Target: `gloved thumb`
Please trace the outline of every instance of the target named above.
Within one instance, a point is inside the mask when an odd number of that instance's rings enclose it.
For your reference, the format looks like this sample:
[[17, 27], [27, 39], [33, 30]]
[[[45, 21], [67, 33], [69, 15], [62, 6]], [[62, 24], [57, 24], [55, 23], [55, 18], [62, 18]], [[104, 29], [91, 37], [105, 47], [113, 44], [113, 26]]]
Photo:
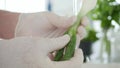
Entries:
[[51, 13], [49, 13], [48, 18], [51, 23], [52, 24], [58, 28], [67, 28], [74, 24], [75, 20], [76, 22], [76, 17], [74, 16], [71, 17], [59, 16], [55, 14]]
[[49, 39], [51, 40], [47, 42], [52, 44], [48, 44], [47, 47], [48, 45], [48, 52], [49, 52], [53, 51], [58, 50], [66, 46], [66, 45], [70, 40], [70, 36], [68, 35], [64, 35], [64, 36], [56, 38]]
[[[41, 41], [41, 40], [37, 42], [39, 43], [43, 42], [44, 44], [41, 44], [45, 46], [42, 46], [42, 49], [46, 51], [48, 53], [53, 51], [58, 50], [64, 47], [65, 47], [65, 45], [69, 42], [70, 38], [70, 36], [68, 35], [64, 35], [64, 36], [56, 38], [50, 38], [52, 39], [48, 38], [44, 39], [46, 40]], [[37, 47], [40, 48], [41, 48], [41, 46]], [[46, 43], [44, 43], [44, 42], [45, 42]]]
[[53, 22], [53, 24], [57, 26], [59, 28], [68, 28], [73, 25], [76, 20], [76, 18], [77, 17], [73, 16], [68, 18], [66, 17], [67, 18], [63, 17], [62, 16], [61, 21], [57, 22]]

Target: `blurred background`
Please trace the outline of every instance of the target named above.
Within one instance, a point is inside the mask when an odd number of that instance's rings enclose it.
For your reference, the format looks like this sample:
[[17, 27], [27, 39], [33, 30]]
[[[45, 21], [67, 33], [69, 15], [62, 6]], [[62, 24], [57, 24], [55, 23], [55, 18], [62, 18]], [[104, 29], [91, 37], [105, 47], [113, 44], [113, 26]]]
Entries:
[[[85, 63], [119, 63], [120, 61], [120, 26], [120, 0], [98, 0], [97, 4], [95, 8], [95, 9], [88, 13], [84, 19], [90, 24], [86, 27], [87, 33], [86, 37], [81, 41], [80, 48], [82, 48], [84, 52], [85, 59], [84, 60]], [[0, 9], [2, 10], [6, 10], [14, 12], [29, 13], [39, 12], [46, 11], [54, 12], [55, 13], [62, 16], [69, 16], [76, 15], [76, 11], [79, 11], [81, 5], [80, 0], [79, 0], [76, 2], [73, 0], [0, 0]], [[77, 4], [77, 9], [75, 8], [75, 4]]]

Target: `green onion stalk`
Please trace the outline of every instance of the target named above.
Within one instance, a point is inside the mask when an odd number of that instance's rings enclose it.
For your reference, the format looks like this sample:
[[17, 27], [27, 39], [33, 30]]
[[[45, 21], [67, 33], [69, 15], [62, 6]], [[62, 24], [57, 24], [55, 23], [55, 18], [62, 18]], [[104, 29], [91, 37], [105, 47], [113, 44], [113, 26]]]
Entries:
[[[64, 34], [68, 34], [70, 37], [71, 38], [67, 45], [63, 48], [57, 51], [56, 55], [55, 56], [54, 61], [61, 61], [68, 60], [74, 56], [74, 53], [76, 45], [76, 40], [77, 36], [76, 38], [77, 29], [79, 26], [81, 22], [80, 22], [82, 17], [86, 15], [89, 11], [93, 9], [97, 1], [98, 0], [89, 0], [91, 1], [87, 0], [83, 0], [83, 1], [82, 5], [81, 10], [78, 14], [77, 16], [77, 20], [75, 22]], [[90, 6], [87, 8], [85, 7]]]
[[[68, 44], [67, 44], [65, 48], [60, 49], [57, 53], [54, 60], [56, 61], [63, 60], [69, 60], [74, 54], [76, 42], [76, 37], [77, 29], [80, 24], [80, 17], [82, 16], [77, 16], [79, 17], [73, 26], [72, 26], [68, 29], [69, 30], [64, 33], [67, 34], [71, 37], [71, 39]], [[66, 52], [65, 53], [65, 54], [62, 53]]]

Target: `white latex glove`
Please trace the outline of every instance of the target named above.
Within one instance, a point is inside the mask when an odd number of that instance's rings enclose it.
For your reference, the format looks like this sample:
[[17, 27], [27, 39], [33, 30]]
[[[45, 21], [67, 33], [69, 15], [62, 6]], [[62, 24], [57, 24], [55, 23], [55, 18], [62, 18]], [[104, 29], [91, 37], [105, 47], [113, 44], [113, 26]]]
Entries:
[[49, 59], [48, 54], [50, 52], [54, 51], [63, 47], [69, 42], [70, 38], [68, 35], [64, 35], [64, 36], [56, 38], [33, 38], [21, 37], [10, 40], [0, 41], [0, 68], [81, 68], [81, 66], [83, 59], [82, 51], [78, 49], [78, 50], [75, 51], [75, 54], [73, 58], [68, 61], [64, 61], [56, 62]]
[[[20, 15], [18, 23], [15, 34], [17, 36], [15, 37], [22, 36], [32, 36], [36, 37], [34, 36], [41, 37], [45, 37], [49, 38], [58, 37], [64, 34], [65, 31], [75, 22], [76, 18], [74, 17], [66, 18], [68, 17], [59, 16], [53, 13], [49, 12], [39, 12], [41, 13], [36, 13], [22, 14]], [[83, 23], [82, 23], [80, 27], [78, 29], [78, 34], [81, 39], [83, 38], [85, 34], [85, 31], [84, 26], [87, 24], [84, 24], [87, 22], [85, 22]]]

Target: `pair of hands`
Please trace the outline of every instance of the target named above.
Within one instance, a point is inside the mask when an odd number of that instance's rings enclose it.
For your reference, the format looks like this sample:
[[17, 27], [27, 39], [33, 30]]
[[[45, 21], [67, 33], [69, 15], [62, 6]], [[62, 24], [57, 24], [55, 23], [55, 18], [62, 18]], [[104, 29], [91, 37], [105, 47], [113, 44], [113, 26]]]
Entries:
[[[74, 57], [71, 60], [67, 61], [56, 62], [49, 59], [48, 54], [53, 51], [57, 50], [63, 47], [69, 42], [70, 38], [68, 35], [66, 35], [62, 36], [67, 29], [74, 23], [75, 19], [74, 17], [69, 18], [58, 16], [52, 13], [44, 12], [42, 13], [24, 14], [20, 15], [19, 23], [18, 24], [16, 30], [15, 36], [19, 38], [16, 38], [11, 40], [3, 41], [0, 45], [3, 45], [0, 50], [0, 54], [2, 54], [2, 56], [0, 58], [2, 60], [1, 62], [4, 63], [0, 65], [1, 66], [2, 66], [1, 68], [37, 68], [50, 68], [48, 67], [55, 68], [80, 68], [82, 63], [83, 58], [82, 51], [79, 49], [76, 50], [75, 53]], [[77, 41], [77, 45], [79, 45], [80, 39], [82, 39], [84, 35], [85, 31], [84, 28], [85, 24], [82, 24], [78, 29]], [[26, 37], [23, 37], [24, 35]], [[22, 37], [20, 37], [21, 35]]]

